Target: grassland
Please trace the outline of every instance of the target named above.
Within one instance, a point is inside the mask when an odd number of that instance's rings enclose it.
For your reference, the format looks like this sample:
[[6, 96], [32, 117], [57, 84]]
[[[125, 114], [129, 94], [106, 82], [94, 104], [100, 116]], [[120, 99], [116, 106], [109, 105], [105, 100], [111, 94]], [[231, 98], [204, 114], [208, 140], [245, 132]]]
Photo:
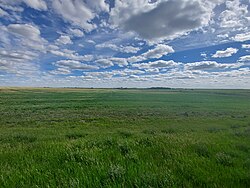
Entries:
[[156, 187], [250, 187], [250, 90], [133, 90], [41, 89], [34, 89], [1, 88], [0, 93], [0, 187]]

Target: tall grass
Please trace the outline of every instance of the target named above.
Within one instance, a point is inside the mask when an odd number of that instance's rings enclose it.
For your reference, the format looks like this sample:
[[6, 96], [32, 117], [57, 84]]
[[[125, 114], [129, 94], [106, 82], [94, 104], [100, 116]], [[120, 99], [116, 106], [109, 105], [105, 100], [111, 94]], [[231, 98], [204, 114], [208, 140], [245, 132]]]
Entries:
[[0, 90], [0, 187], [250, 187], [250, 139], [249, 135], [250, 125], [250, 90], [244, 90], [108, 90], [54, 89], [16, 89], [12, 91]]

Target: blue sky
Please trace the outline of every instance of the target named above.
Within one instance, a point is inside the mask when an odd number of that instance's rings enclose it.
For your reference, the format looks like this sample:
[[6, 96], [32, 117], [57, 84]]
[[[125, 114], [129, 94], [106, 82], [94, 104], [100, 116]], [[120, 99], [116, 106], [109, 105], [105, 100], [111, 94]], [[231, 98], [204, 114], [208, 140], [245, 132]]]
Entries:
[[250, 0], [123, 0], [0, 0], [0, 86], [79, 87], [162, 87], [205, 88], [250, 88]]

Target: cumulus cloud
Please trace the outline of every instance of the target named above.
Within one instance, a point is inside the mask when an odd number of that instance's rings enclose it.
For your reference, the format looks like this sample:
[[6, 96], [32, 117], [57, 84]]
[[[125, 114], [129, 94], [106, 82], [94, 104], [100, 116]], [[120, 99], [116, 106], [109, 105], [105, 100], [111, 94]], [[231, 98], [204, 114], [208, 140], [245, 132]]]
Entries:
[[174, 52], [174, 50], [171, 46], [163, 44], [159, 44], [154, 47], [156, 48], [151, 49], [144, 53], [138, 56], [133, 56], [129, 58], [128, 57], [128, 61], [132, 63], [142, 61], [149, 59], [153, 59], [155, 58], [157, 59], [163, 57], [163, 56]]
[[227, 49], [223, 51], [224, 50], [220, 50], [215, 53], [215, 54], [211, 57], [216, 58], [231, 57], [232, 55], [237, 53], [238, 51], [238, 49], [234, 48], [227, 48]]
[[175, 38], [179, 36], [183, 35], [188, 32], [202, 27], [208, 25], [209, 22], [212, 16], [212, 11], [215, 6], [222, 1], [209, 1], [189, 0], [191, 1], [183, 0], [167, 0], [154, 1], [150, 3], [146, 0], [138, 0], [140, 1], [128, 0], [129, 1], [116, 0], [116, 6], [111, 11], [111, 17], [110, 21], [115, 25], [122, 26], [125, 30], [129, 31], [133, 31], [140, 35], [142, 38], [152, 40], [150, 39], [169, 38]]
[[143, 56], [147, 59], [156, 58], [160, 58], [164, 55], [166, 55], [170, 53], [173, 53], [174, 51], [172, 47], [167, 45], [162, 44], [158, 44], [155, 48], [150, 50], [142, 55]]
[[58, 14], [62, 16], [64, 20], [82, 28], [87, 32], [89, 32], [96, 28], [95, 24], [90, 22], [97, 16], [97, 15], [95, 11], [99, 12], [108, 10], [108, 6], [105, 2], [104, 0], [94, 0], [96, 1], [88, 0], [83, 1], [81, 0], [76, 0], [72, 1], [66, 0], [52, 0], [52, 5], [54, 9]]
[[92, 55], [80, 55], [74, 51], [69, 50], [65, 49], [60, 50], [60, 51], [56, 49], [57, 50], [53, 49], [52, 49], [48, 51], [50, 52], [50, 53], [55, 55], [58, 56], [65, 57], [72, 60], [81, 61], [90, 61], [94, 58], [93, 57]]
[[158, 69], [165, 68], [171, 68], [176, 67], [180, 65], [180, 63], [176, 63], [176, 62], [172, 60], [168, 61], [163, 60], [160, 60], [156, 61], [147, 63], [135, 64], [131, 65], [134, 67], [136, 67], [140, 69], [145, 69], [160, 68]]
[[40, 35], [40, 31], [38, 27], [28, 24], [11, 24], [7, 26], [7, 29], [12, 33], [19, 36], [26, 37], [24, 38], [29, 39], [37, 41], [41, 40]]
[[59, 75], [67, 75], [72, 73], [72, 71], [66, 68], [60, 67], [59, 67], [55, 70], [53, 70], [49, 72], [50, 74]]
[[69, 29], [69, 33], [73, 35], [74, 36], [79, 37], [83, 37], [84, 35], [84, 34], [81, 30], [77, 29], [71, 29], [73, 28]]
[[45, 1], [43, 0], [23, 0], [24, 3], [26, 3], [26, 5], [34, 9], [39, 10], [47, 10], [47, 5]]
[[10, 60], [8, 59], [13, 59], [17, 61], [20, 60], [32, 60], [35, 56], [36, 58], [36, 54], [30, 52], [18, 51], [13, 51], [15, 50], [11, 51], [3, 50], [1, 48], [0, 53], [0, 55], [1, 59]]
[[73, 24], [74, 25], [79, 26], [86, 30], [86, 31], [90, 31], [94, 29], [96, 26], [93, 24], [89, 23], [95, 16], [92, 12], [86, 5], [83, 1], [79, 0], [70, 1], [66, 0], [53, 0], [52, 5], [55, 11], [62, 16], [64, 20], [69, 22]]
[[244, 42], [245, 41], [250, 40], [250, 32], [246, 32], [246, 33], [237, 34], [234, 38], [233, 36], [233, 40], [240, 42]]
[[130, 46], [118, 46], [114, 44], [108, 43], [101, 43], [103, 44], [99, 44], [95, 46], [97, 49], [108, 48], [113, 50], [116, 51], [124, 53], [137, 53], [140, 49], [141, 48]]
[[229, 37], [229, 35], [227, 34], [220, 34], [216, 36], [219, 38], [224, 39], [225, 39]]
[[108, 78], [110, 80], [112, 78], [117, 77], [115, 78], [121, 77], [125, 78], [126, 77], [140, 77], [136, 75], [140, 75], [140, 76], [145, 73], [145, 71], [132, 69], [124, 68], [126, 69], [120, 70], [115, 70], [99, 72], [86, 72], [85, 75], [87, 75], [83, 78], [96, 79], [103, 79], [101, 80]]
[[128, 63], [126, 59], [124, 58], [110, 58], [110, 59], [112, 62], [120, 67], [123, 67], [128, 65]]
[[61, 35], [56, 41], [57, 44], [61, 44], [65, 45], [69, 44], [73, 44], [73, 42], [72, 42], [70, 37], [65, 35]]
[[[29, 50], [33, 51], [34, 50], [43, 51], [44, 53], [45, 49], [45, 44], [46, 46], [47, 42], [43, 37], [42, 39], [41, 34], [39, 29], [37, 26], [28, 24], [9, 24], [7, 27], [3, 26], [2, 29], [5, 33], [2, 34], [5, 35], [5, 42], [7, 42], [8, 38], [12, 40], [15, 44], [14, 46], [15, 48], [19, 46], [22, 48], [26, 47], [30, 49]], [[15, 37], [12, 36], [14, 35]]]
[[128, 65], [128, 63], [126, 59], [127, 58], [123, 58], [114, 57], [110, 58], [104, 59], [99, 59], [95, 61], [95, 62], [103, 67], [110, 67], [116, 65], [120, 66], [118, 67], [123, 67]]
[[250, 55], [248, 55], [240, 57], [239, 61], [242, 62], [250, 62]]
[[249, 49], [250, 48], [250, 44], [242, 44], [242, 48], [247, 49]]
[[225, 4], [227, 9], [221, 13], [219, 18], [220, 20], [220, 26], [224, 28], [230, 28], [241, 27], [248, 23], [249, 22], [247, 18], [248, 9], [248, 5], [244, 4], [241, 4], [239, 0], [227, 0]]
[[4, 72], [21, 76], [31, 76], [35, 74], [38, 74], [38, 65], [31, 63], [31, 59], [32, 60], [38, 57], [38, 56], [36, 53], [28, 51], [22, 50], [12, 50], [0, 49], [0, 71], [4, 71]]
[[41, 11], [45, 11], [49, 9], [48, 8], [46, 2], [43, 0], [10, 0], [12, 1], [8, 0], [0, 0], [0, 3], [4, 4], [0, 6], [2, 6], [7, 9], [14, 11], [23, 11], [23, 8], [17, 6], [20, 5], [21, 3], [25, 3], [28, 7]]
[[38, 59], [39, 55], [46, 52], [45, 47], [47, 45], [47, 41], [41, 37], [41, 33], [38, 27], [34, 25], [28, 24], [10, 24], [6, 26], [0, 26], [1, 30], [1, 34], [0, 41], [1, 44], [0, 51], [1, 70], [5, 72], [5, 73], [14, 74], [17, 76], [22, 76], [26, 77], [27, 76], [31, 77], [35, 75], [39, 75], [40, 71], [39, 69], [40, 65], [34, 60]]
[[2, 9], [0, 7], [0, 17], [2, 17], [8, 15], [8, 13]]
[[202, 57], [205, 59], [207, 58], [207, 53], [203, 52], [200, 54], [201, 56]]
[[[134, 83], [133, 87], [138, 87], [138, 82], [143, 85], [144, 83], [168, 85], [171, 81], [173, 87], [184, 86], [189, 83], [189, 87], [197, 86], [206, 87], [209, 82], [214, 87], [212, 80], [217, 77], [217, 84], [222, 78], [221, 86], [228, 82], [232, 88], [236, 82], [231, 81], [242, 79], [236, 85], [240, 87], [249, 80], [250, 70], [248, 66], [250, 62], [250, 56], [247, 54], [250, 44], [236, 43], [242, 45], [241, 56], [236, 63], [219, 63], [215, 61], [208, 61], [208, 52], [216, 48], [212, 46], [202, 51], [196, 44], [204, 41], [204, 45], [217, 44], [229, 39], [240, 42], [250, 40], [249, 25], [249, 11], [248, 0], [116, 0], [113, 6], [109, 8], [110, 0], [0, 0], [0, 16], [3, 21], [0, 25], [0, 73], [0, 82], [5, 84], [13, 81], [10, 77], [21, 80], [27, 85], [34, 82], [42, 79], [54, 86], [59, 83], [63, 84], [82, 86], [82, 82], [90, 85], [99, 83], [101, 87], [129, 86]], [[186, 64], [178, 62], [176, 55], [164, 57], [169, 54], [191, 47], [198, 48], [192, 58], [205, 59], [200, 62], [192, 61]], [[213, 53], [212, 57], [217, 58], [230, 57], [239, 51], [235, 48], [226, 48]], [[45, 15], [37, 11], [49, 11]], [[75, 71], [80, 71], [84, 74], [80, 76]], [[56, 32], [61, 35], [55, 40]], [[178, 39], [171, 41], [163, 41], [166, 39]], [[185, 62], [190, 60], [190, 56], [187, 56]], [[174, 60], [163, 60], [171, 57]], [[33, 16], [26, 17], [30, 12]], [[46, 71], [52, 67], [53, 71]], [[214, 9], [218, 4], [222, 5]], [[175, 49], [167, 44], [173, 45]], [[68, 45], [66, 50], [64, 45]], [[93, 52], [95, 46], [96, 53]], [[30, 82], [25, 81], [30, 78]], [[38, 19], [42, 19], [41, 23]]]
[[87, 43], [95, 45], [97, 43], [93, 40], [89, 39], [90, 40], [86, 40]]
[[117, 26], [124, 23], [127, 20], [133, 15], [135, 15], [142, 12], [143, 11], [148, 11], [155, 7], [156, 4], [149, 4], [147, 0], [136, 0], [138, 1], [130, 0], [124, 1], [120, 0], [116, 0], [115, 2], [115, 6], [111, 9], [110, 16], [110, 22], [115, 25]]
[[126, 53], [136, 53], [141, 49], [139, 47], [127, 46], [121, 46], [121, 47], [120, 51]]
[[85, 0], [86, 3], [88, 7], [92, 9], [93, 10], [97, 11], [98, 12], [103, 12], [101, 11], [105, 12], [108, 12], [109, 10], [109, 4], [105, 2], [107, 1], [103, 0]]
[[240, 63], [231, 64], [219, 63], [218, 63], [214, 61], [202, 61], [200, 62], [188, 63], [184, 65], [184, 69], [189, 70], [216, 70], [221, 69], [234, 68], [238, 68], [244, 65]]
[[87, 70], [91, 70], [98, 69], [98, 67], [96, 66], [86, 64], [79, 62], [81, 61], [69, 60], [61, 60], [59, 61], [58, 61], [54, 63], [53, 64], [58, 67], [70, 70], [83, 70], [83, 71]]
[[112, 61], [108, 59], [99, 59], [94, 62], [102, 67], [107, 68], [105, 67], [110, 67], [114, 65]]

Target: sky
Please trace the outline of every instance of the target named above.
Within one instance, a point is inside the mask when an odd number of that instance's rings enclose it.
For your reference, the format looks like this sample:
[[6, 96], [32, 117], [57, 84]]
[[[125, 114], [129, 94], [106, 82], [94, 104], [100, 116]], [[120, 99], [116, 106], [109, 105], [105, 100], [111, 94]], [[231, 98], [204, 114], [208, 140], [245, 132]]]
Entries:
[[250, 89], [250, 0], [10, 0], [0, 0], [0, 86], [63, 87], [139, 87], [206, 88], [241, 89]]

